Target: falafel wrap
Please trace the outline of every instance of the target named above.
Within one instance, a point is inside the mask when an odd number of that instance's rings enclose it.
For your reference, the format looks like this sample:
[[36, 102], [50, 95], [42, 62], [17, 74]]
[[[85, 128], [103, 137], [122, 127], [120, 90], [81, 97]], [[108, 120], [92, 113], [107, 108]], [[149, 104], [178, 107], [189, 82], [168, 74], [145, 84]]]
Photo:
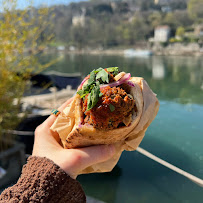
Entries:
[[80, 172], [80, 174], [98, 172], [106, 172], [111, 171], [118, 161], [123, 150], [131, 151], [136, 149], [138, 147], [142, 140], [148, 127], [157, 114], [159, 108], [159, 104], [158, 100], [146, 82], [142, 77], [131, 77], [131, 73], [119, 72], [118, 67], [111, 67], [106, 69], [100, 68], [92, 71], [82, 82], [78, 88], [77, 93], [72, 101], [61, 113], [51, 127], [52, 130], [58, 132], [62, 144], [64, 148], [80, 148], [94, 145], [109, 144], [114, 144], [116, 147], [116, 152], [113, 158], [105, 162], [93, 165]]

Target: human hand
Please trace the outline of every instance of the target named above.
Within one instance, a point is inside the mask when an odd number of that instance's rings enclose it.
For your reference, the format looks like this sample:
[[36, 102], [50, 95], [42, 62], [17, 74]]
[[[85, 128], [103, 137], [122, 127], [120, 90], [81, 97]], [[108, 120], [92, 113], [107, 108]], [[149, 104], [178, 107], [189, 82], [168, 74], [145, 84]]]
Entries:
[[[56, 116], [50, 115], [43, 123], [36, 128], [35, 133], [35, 139], [34, 144], [33, 151], [32, 155], [34, 156], [45, 157], [51, 160], [61, 168], [70, 176], [73, 178], [76, 178], [79, 172], [91, 165], [98, 163], [103, 162], [107, 160], [113, 156], [115, 152], [115, 148], [114, 145], [100, 145], [82, 148], [74, 149], [64, 149], [60, 144], [60, 139], [57, 133], [50, 130], [51, 125], [55, 122]], [[61, 112], [70, 102], [71, 104], [72, 99], [67, 100], [62, 106], [57, 109]]]

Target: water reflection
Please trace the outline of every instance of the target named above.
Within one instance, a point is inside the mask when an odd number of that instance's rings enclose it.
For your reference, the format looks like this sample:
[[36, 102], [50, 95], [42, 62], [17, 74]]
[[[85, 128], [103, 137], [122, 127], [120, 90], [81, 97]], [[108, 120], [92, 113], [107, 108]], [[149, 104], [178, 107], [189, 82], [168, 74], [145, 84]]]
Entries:
[[[145, 78], [154, 92], [157, 93], [160, 103], [160, 109], [156, 118], [147, 130], [146, 135], [141, 144], [143, 148], [165, 160], [203, 179], [203, 163], [202, 136], [203, 132], [202, 127], [203, 113], [203, 58], [187, 57], [169, 57], [155, 56], [147, 58], [126, 58], [119, 56], [66, 55], [63, 60], [52, 66], [52, 69], [62, 72], [80, 72], [84, 75], [88, 74], [93, 68], [102, 67], [117, 66], [135, 76], [141, 76]], [[135, 152], [124, 152], [118, 164], [119, 168], [118, 171], [108, 174], [91, 174], [78, 177], [88, 195], [95, 197], [108, 203], [153, 202], [199, 202], [202, 198], [202, 189], [193, 183], [156, 163], [149, 159]], [[50, 55], [40, 59], [46, 61], [54, 56]]]
[[164, 79], [166, 74], [166, 68], [164, 64], [163, 58], [155, 58], [155, 56], [152, 60], [152, 78], [156, 80], [157, 79]]
[[[127, 58], [120, 56], [113, 56], [91, 55], [65, 55], [63, 59], [49, 69], [56, 70], [62, 72], [70, 73], [77, 72], [81, 72], [83, 76], [89, 73], [92, 69], [100, 67], [118, 66], [120, 69], [130, 73], [135, 76], [140, 76], [145, 78], [154, 92], [156, 92], [159, 98], [165, 100], [170, 100], [177, 101], [181, 103], [194, 103], [203, 104], [203, 59], [200, 57], [171, 57], [155, 56], [147, 58]], [[52, 58], [53, 59], [54, 55], [49, 55], [41, 57], [41, 61], [48, 61]]]

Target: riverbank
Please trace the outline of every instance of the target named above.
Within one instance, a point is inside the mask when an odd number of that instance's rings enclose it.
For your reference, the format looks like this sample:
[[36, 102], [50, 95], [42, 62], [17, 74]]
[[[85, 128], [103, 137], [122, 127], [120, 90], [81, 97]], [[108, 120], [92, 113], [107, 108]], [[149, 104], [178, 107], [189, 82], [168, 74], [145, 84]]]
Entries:
[[192, 43], [186, 44], [185, 45], [181, 43], [175, 43], [171, 44], [167, 45], [169, 46], [164, 47], [159, 44], [157, 44], [152, 47], [152, 52], [153, 50], [154, 55], [173, 56], [203, 56], [203, 47], [196, 43]]
[[101, 49], [86, 48], [78, 49], [74, 47], [69, 47], [63, 46], [48, 48], [44, 52], [49, 53], [57, 52], [69, 54], [81, 54], [102, 55], [125, 55], [125, 50], [129, 49], [140, 50], [144, 50], [151, 51], [153, 55], [162, 56], [203, 56], [203, 47], [196, 43], [183, 44], [181, 43], [172, 43], [174, 44], [169, 44], [165, 46], [161, 44], [155, 44], [152, 46], [136, 46], [123, 48], [117, 47], [105, 49], [99, 48]]

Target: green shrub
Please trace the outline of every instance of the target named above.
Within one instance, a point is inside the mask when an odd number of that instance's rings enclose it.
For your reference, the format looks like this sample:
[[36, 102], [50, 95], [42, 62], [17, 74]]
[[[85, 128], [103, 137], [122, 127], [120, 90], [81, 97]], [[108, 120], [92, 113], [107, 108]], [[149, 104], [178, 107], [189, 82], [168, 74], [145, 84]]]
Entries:
[[10, 1], [3, 0], [1, 7], [3, 11], [0, 20], [0, 53], [0, 151], [6, 147], [4, 144], [8, 141], [13, 141], [13, 137], [8, 135], [5, 131], [16, 128], [20, 121], [19, 115], [20, 109], [20, 103], [31, 73], [37, 73], [48, 67], [51, 63], [42, 65], [38, 60], [37, 55], [45, 48], [47, 43], [51, 41], [53, 37], [52, 35], [46, 36], [43, 32], [51, 25], [43, 19], [49, 14], [48, 8], [42, 8], [37, 10], [37, 15], [32, 15], [32, 7], [30, 6], [23, 10], [17, 10], [16, 8], [17, 0], [8, 0]]

